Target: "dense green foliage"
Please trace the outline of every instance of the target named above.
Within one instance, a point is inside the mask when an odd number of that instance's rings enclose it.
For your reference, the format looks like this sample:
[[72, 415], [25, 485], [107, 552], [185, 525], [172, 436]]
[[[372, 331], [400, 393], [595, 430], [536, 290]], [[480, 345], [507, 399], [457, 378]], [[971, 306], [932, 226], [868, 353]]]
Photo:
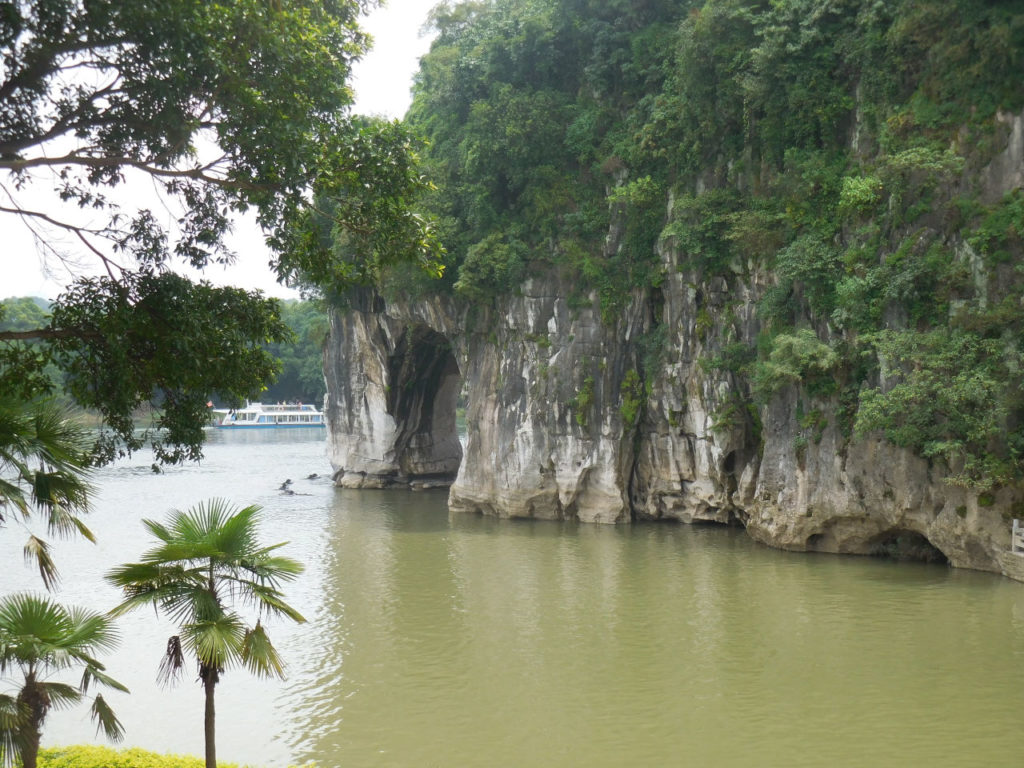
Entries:
[[[43, 369], [54, 363], [67, 372], [67, 390], [80, 405], [100, 411], [108, 429], [97, 456], [103, 460], [141, 446], [146, 437], [134, 431], [133, 413], [143, 403], [159, 404], [157, 460], [175, 462], [199, 456], [206, 403], [212, 395], [234, 402], [257, 397], [277, 366], [265, 346], [288, 338], [276, 302], [258, 294], [182, 278], [172, 268], [231, 264], [234, 258], [224, 240], [239, 212], [251, 211], [265, 234], [279, 278], [332, 292], [375, 275], [384, 263], [414, 264], [436, 273], [439, 249], [428, 224], [410, 205], [428, 187], [417, 167], [416, 143], [400, 123], [351, 117], [352, 93], [346, 84], [352, 60], [365, 50], [366, 39], [355, 23], [365, 3], [354, 0], [263, 0], [138, 2], [45, 0], [0, 2], [0, 219], [5, 227], [22, 227], [37, 238], [40, 253], [19, 255], [75, 265], [85, 257], [95, 263], [55, 301], [49, 321], [30, 329], [0, 330], [0, 381], [17, 381], [26, 400], [53, 387]], [[52, 190], [52, 200], [34, 209], [23, 204], [23, 190]]]
[[[285, 401], [322, 402], [326, 390], [322, 367], [322, 349], [328, 332], [326, 312], [321, 301], [281, 300], [279, 304], [281, 321], [290, 333], [286, 341], [268, 343], [263, 346], [276, 363], [277, 371], [260, 396], [265, 401]], [[0, 331], [29, 331], [46, 326], [50, 321], [49, 304], [39, 299], [23, 297], [0, 300]], [[8, 365], [0, 368], [13, 378], [1, 382], [0, 390], [11, 392], [22, 390], [31, 394], [40, 392], [45, 386], [58, 402], [71, 407], [75, 401], [66, 392], [68, 373], [51, 363], [44, 368], [49, 381], [43, 385], [26, 387], [25, 366]], [[13, 348], [0, 346], [0, 355]], [[29, 344], [21, 349], [33, 349], [35, 345]]]
[[448, 253], [447, 283], [476, 301], [517, 288], [527, 262], [569, 264], [600, 288], [610, 312], [621, 297], [617, 281], [642, 282], [645, 272], [633, 279], [635, 262], [649, 262], [653, 243], [651, 213], [662, 209], [656, 184], [637, 177], [617, 192], [617, 209], [627, 231], [621, 249], [602, 250], [608, 227], [607, 189], [627, 168], [622, 156], [630, 144], [629, 130], [639, 100], [664, 77], [658, 63], [670, 51], [671, 23], [685, 13], [685, 5], [664, 0], [641, 3], [582, 0], [512, 1], [439, 6], [432, 17], [438, 35], [419, 72], [408, 122], [431, 140], [426, 159], [440, 187], [429, 199]]
[[50, 313], [48, 303], [40, 299], [27, 297], [16, 298], [12, 297], [0, 300], [0, 329], [18, 331], [29, 330], [41, 327], [45, 324]]
[[[718, 276], [731, 285], [768, 274], [773, 284], [760, 301], [762, 338], [747, 355], [723, 354], [738, 339], [727, 318], [697, 317], [712, 368], [731, 356], [740, 389], [766, 400], [790, 385], [839, 415], [843, 432], [852, 436], [880, 430], [888, 439], [945, 465], [954, 481], [985, 490], [1024, 478], [1024, 406], [1019, 360], [1024, 350], [1024, 272], [1024, 197], [1019, 189], [993, 196], [983, 172], [1007, 138], [1006, 117], [1024, 108], [1024, 5], [1018, 0], [867, 0], [652, 0], [643, 3], [578, 0], [493, 0], [440, 7], [433, 16], [438, 36], [422, 64], [408, 121], [431, 141], [425, 157], [439, 187], [427, 197], [448, 250], [445, 287], [477, 303], [510, 291], [537, 268], [570, 271], [581, 291], [597, 290], [605, 320], [613, 320], [630, 290], [658, 285], [664, 265], [655, 246], [671, 249], [693, 285]], [[635, 394], [631, 386], [625, 413], [633, 421]], [[725, 338], [705, 338], [717, 322]]]
[[[10, 397], [31, 399], [41, 394], [50, 393], [59, 398], [62, 390], [58, 384], [62, 376], [51, 360], [52, 355], [38, 342], [28, 341], [21, 343], [0, 343], [0, 391]], [[50, 317], [49, 306], [40, 300], [26, 297], [18, 298], [11, 297], [0, 301], [0, 332], [32, 332], [47, 325]]]

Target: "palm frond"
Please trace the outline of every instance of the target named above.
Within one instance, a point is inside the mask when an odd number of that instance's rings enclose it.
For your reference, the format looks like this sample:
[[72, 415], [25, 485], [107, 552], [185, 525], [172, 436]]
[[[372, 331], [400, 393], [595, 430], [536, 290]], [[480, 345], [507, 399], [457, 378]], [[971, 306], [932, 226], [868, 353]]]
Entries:
[[227, 613], [214, 620], [196, 622], [182, 627], [182, 641], [184, 646], [195, 655], [201, 664], [218, 669], [227, 669], [240, 659], [242, 642], [244, 635], [245, 625], [236, 613]]
[[157, 538], [162, 541], [169, 541], [172, 536], [165, 526], [157, 521], [155, 521], [148, 519], [143, 519], [142, 522], [145, 527]]
[[20, 748], [23, 742], [20, 736], [25, 727], [26, 722], [33, 716], [28, 704], [24, 701], [4, 693], [0, 693], [0, 765], [10, 765], [14, 756], [20, 754]]
[[[291, 558], [280, 556], [265, 556], [262, 551], [258, 556], [243, 561], [241, 565], [256, 578], [261, 581], [276, 586], [279, 581], [292, 581], [305, 571], [305, 567], [302, 563]], [[268, 551], [272, 548], [268, 548], [264, 551]]]
[[101, 670], [103, 666], [90, 655], [94, 650], [112, 650], [117, 644], [117, 633], [107, 617], [89, 610], [75, 607], [67, 608], [46, 597], [27, 593], [16, 593], [0, 598], [0, 658], [7, 664], [12, 658], [20, 662], [41, 664], [53, 669], [62, 669], [77, 663], [94, 666]]
[[0, 506], [4, 506], [8, 505], [16, 509], [24, 516], [29, 514], [30, 508], [28, 501], [22, 488], [18, 485], [4, 478], [0, 478]]
[[199, 548], [205, 548], [209, 551], [211, 536], [223, 517], [222, 510], [224, 503], [219, 499], [214, 499], [208, 502], [202, 502], [187, 511], [173, 510], [168, 521], [168, 528], [172, 533], [173, 539], [184, 542], [188, 542]]
[[106, 674], [105, 668], [96, 661], [92, 664], [87, 664], [83, 672], [83, 676], [79, 687], [82, 693], [87, 693], [93, 682], [126, 693], [130, 693], [129, 689], [124, 685]]
[[66, 627], [67, 620], [66, 613], [62, 607], [47, 597], [28, 593], [14, 593], [0, 599], [0, 632], [5, 632], [15, 637], [35, 636], [43, 638], [61, 634]]
[[73, 513], [72, 509], [64, 504], [55, 504], [47, 507], [47, 530], [63, 537], [70, 537], [76, 533], [92, 543], [96, 543], [96, 539], [93, 533], [77, 515]]
[[250, 505], [232, 513], [228, 507], [221, 508], [222, 516], [222, 522], [218, 529], [215, 541], [218, 549], [224, 554], [225, 559], [232, 561], [242, 560], [251, 555], [258, 547], [256, 535], [257, 526], [263, 509], [257, 505]]
[[115, 715], [101, 695], [97, 694], [93, 702], [91, 709], [91, 716], [97, 723], [97, 735], [101, 730], [106, 737], [112, 741], [118, 742], [122, 740], [124, 735], [124, 729], [121, 723]]
[[135, 563], [118, 567], [107, 573], [105, 579], [113, 585], [121, 587], [126, 599], [111, 611], [111, 615], [121, 615], [141, 605], [153, 605], [179, 620], [179, 614], [187, 615], [191, 609], [191, 603], [208, 587], [207, 575], [196, 568], [187, 568], [179, 564]]
[[51, 531], [66, 535], [74, 532], [75, 526], [67, 520], [67, 510], [73, 509], [84, 510], [88, 508], [91, 487], [84, 479], [65, 471], [45, 471], [40, 469], [33, 472], [26, 480], [30, 483], [33, 503], [47, 513], [48, 525]]
[[80, 475], [85, 475], [89, 473], [83, 466], [91, 446], [89, 431], [72, 419], [68, 410], [51, 401], [43, 401], [32, 405], [32, 425], [33, 453], [40, 456], [49, 466], [61, 468], [70, 468]]
[[30, 535], [23, 549], [23, 554], [26, 562], [36, 564], [45, 588], [49, 591], [54, 591], [59, 584], [60, 577], [55, 562], [51, 557], [49, 544], [34, 535]]
[[250, 582], [247, 586], [246, 602], [254, 606], [259, 612], [271, 615], [283, 615], [299, 623], [305, 623], [305, 619], [300, 613], [285, 602], [281, 592], [271, 587], [258, 584], [254, 584]]
[[241, 656], [244, 666], [252, 673], [260, 677], [284, 677], [284, 664], [259, 621], [258, 620], [256, 626], [246, 631], [241, 648]]
[[27, 744], [25, 736], [27, 730], [25, 726], [31, 715], [28, 705], [14, 697], [7, 695], [0, 695], [0, 766], [13, 766]]
[[76, 607], [70, 607], [66, 609], [71, 628], [62, 646], [79, 655], [81, 659], [89, 663], [99, 664], [88, 656], [95, 651], [111, 651], [118, 645], [119, 635], [116, 629], [107, 617], [87, 609]]
[[[0, 510], [14, 509], [27, 521], [37, 512], [41, 513], [51, 534], [67, 535], [79, 532], [87, 538], [93, 537], [76, 513], [88, 511], [91, 489], [87, 467], [90, 442], [87, 432], [70, 420], [66, 411], [48, 401], [27, 402], [0, 397], [0, 490]], [[44, 541], [33, 535], [25, 546], [25, 557], [38, 566], [45, 588], [52, 591], [57, 585], [57, 570]]]
[[157, 682], [162, 686], [170, 686], [180, 678], [181, 671], [184, 666], [184, 657], [179, 636], [175, 635], [168, 639], [166, 650], [158, 669]]
[[40, 682], [35, 685], [45, 694], [50, 706], [56, 709], [66, 709], [81, 701], [83, 693], [77, 688], [67, 684], [56, 682]]

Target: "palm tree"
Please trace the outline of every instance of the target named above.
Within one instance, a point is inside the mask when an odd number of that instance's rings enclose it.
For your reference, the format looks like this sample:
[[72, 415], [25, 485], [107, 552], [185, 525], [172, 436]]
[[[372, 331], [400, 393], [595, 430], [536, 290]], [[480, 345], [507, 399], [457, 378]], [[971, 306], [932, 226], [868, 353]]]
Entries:
[[[0, 527], [8, 523], [11, 512], [27, 524], [36, 513], [41, 515], [50, 534], [69, 535], [77, 532], [92, 542], [96, 539], [77, 515], [87, 512], [91, 489], [88, 472], [91, 441], [86, 430], [72, 421], [64, 409], [49, 401], [26, 401], [4, 396], [0, 401]], [[45, 588], [53, 589], [59, 576], [46, 541], [30, 532], [24, 551], [26, 558], [37, 563]]]
[[150, 604], [180, 624], [180, 633], [169, 639], [157, 678], [165, 683], [180, 674], [186, 651], [195, 656], [205, 696], [205, 758], [207, 768], [216, 767], [214, 689], [225, 669], [237, 663], [260, 677], [283, 676], [283, 665], [258, 618], [255, 626], [249, 626], [229, 603], [238, 602], [256, 609], [258, 614], [281, 615], [300, 623], [306, 620], [285, 602], [277, 586], [296, 577], [304, 568], [299, 562], [272, 553], [284, 544], [263, 547], [258, 544], [256, 534], [261, 507], [253, 505], [236, 511], [226, 500], [213, 499], [184, 512], [172, 511], [166, 524], [144, 519], [144, 524], [160, 543], [143, 555], [142, 562], [120, 566], [106, 575], [108, 581], [124, 590], [125, 600], [111, 612], [116, 615]]
[[[63, 708], [80, 702], [94, 683], [127, 692], [123, 685], [106, 675], [104, 666], [93, 657], [96, 652], [110, 650], [116, 645], [117, 637], [109, 617], [82, 609], [64, 607], [44, 596], [19, 593], [0, 598], [0, 676], [18, 669], [24, 680], [16, 695], [0, 694], [0, 765], [9, 766], [20, 756], [22, 768], [36, 768], [42, 726], [49, 711], [54, 708]], [[116, 741], [123, 736], [122, 726], [101, 695], [96, 694], [91, 709], [92, 717], [109, 738]], [[46, 679], [50, 674], [75, 667], [84, 669], [79, 687]]]

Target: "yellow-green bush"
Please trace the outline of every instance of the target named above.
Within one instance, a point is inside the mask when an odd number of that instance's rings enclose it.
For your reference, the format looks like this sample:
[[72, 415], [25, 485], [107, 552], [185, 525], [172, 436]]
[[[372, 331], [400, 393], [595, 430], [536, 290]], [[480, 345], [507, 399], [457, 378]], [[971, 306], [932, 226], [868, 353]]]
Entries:
[[116, 750], [100, 746], [82, 745], [44, 749], [40, 750], [38, 764], [39, 768], [204, 768], [205, 763], [201, 758], [183, 755], [164, 755], [137, 748]]
[[[85, 745], [51, 748], [39, 750], [38, 768], [204, 768], [205, 764], [203, 758], [187, 755], [161, 754], [137, 748], [116, 750], [101, 746]], [[237, 763], [224, 763], [218, 761], [219, 768], [239, 768]]]

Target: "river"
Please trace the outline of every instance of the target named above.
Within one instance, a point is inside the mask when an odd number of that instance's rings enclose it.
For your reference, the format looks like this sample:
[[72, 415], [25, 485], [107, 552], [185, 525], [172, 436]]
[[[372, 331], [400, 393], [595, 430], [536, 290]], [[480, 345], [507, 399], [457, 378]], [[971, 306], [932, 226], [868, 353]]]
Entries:
[[[103, 610], [118, 603], [118, 593], [101, 580], [105, 570], [138, 557], [151, 544], [140, 522], [215, 496], [265, 507], [264, 542], [289, 541], [283, 552], [306, 563], [306, 572], [286, 589], [289, 600], [309, 621], [301, 626], [272, 620], [267, 629], [289, 667], [285, 681], [257, 680], [240, 669], [227, 670], [217, 692], [218, 754], [222, 760], [276, 767], [315, 759], [320, 767], [521, 766], [1020, 766], [1024, 691], [1024, 585], [990, 575], [921, 564], [773, 551], [754, 543], [739, 529], [674, 525], [593, 526], [448, 515], [444, 493], [355, 491], [332, 487], [322, 431], [212, 432], [204, 462], [152, 474], [148, 453], [98, 471], [95, 507], [87, 520], [100, 542], [60, 541], [56, 556], [64, 574], [59, 600]], [[127, 730], [126, 743], [155, 750], [202, 754], [202, 693], [190, 676], [168, 691], [155, 685], [156, 668], [173, 626], [142, 610], [119, 620], [123, 640], [107, 666], [133, 693], [107, 695]], [[0, 530], [0, 591], [41, 588], [38, 578], [21, 560], [22, 532], [15, 526]], [[85, 707], [50, 714], [43, 745], [97, 741]], [[290, 477], [294, 496], [277, 490]]]

